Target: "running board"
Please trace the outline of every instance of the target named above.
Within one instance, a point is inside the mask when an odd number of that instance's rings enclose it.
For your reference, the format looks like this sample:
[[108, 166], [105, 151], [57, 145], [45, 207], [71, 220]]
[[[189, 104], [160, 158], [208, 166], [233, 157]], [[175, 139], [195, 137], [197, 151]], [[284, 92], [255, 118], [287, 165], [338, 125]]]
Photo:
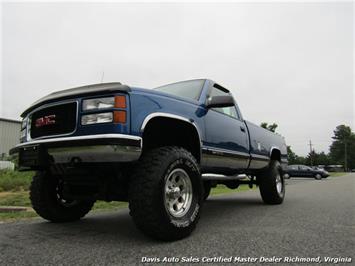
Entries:
[[222, 175], [218, 174], [214, 174], [206, 173], [207, 174], [202, 174], [202, 180], [239, 180], [246, 179], [247, 177], [247, 175], [243, 174], [231, 176]]

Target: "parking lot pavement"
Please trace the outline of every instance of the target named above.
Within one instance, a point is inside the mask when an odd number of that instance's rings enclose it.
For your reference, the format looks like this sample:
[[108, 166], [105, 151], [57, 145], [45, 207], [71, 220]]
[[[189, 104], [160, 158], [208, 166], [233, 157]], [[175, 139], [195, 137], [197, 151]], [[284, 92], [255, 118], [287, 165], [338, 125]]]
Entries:
[[354, 202], [355, 174], [318, 181], [313, 179], [287, 179], [286, 199], [282, 205], [270, 206], [262, 204], [258, 190], [214, 196], [207, 200], [204, 206], [201, 219], [195, 232], [188, 238], [172, 243], [158, 242], [145, 237], [135, 227], [126, 209], [115, 212], [93, 214], [78, 222], [67, 224], [53, 224], [40, 219], [11, 223], [0, 224], [0, 265], [137, 265], [145, 259], [161, 259], [165, 257], [182, 259], [182, 257], [202, 259], [204, 257], [261, 257], [315, 257], [320, 256], [323, 261], [325, 257], [354, 257], [355, 224], [354, 219]]

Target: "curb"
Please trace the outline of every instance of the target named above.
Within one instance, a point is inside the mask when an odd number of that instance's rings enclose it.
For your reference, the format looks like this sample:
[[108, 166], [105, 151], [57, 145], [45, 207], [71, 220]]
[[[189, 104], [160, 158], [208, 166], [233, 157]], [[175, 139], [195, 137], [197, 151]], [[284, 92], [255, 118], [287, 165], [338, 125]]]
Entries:
[[0, 206], [0, 213], [11, 212], [20, 212], [27, 211], [28, 209], [27, 207], [23, 207], [11, 206]]

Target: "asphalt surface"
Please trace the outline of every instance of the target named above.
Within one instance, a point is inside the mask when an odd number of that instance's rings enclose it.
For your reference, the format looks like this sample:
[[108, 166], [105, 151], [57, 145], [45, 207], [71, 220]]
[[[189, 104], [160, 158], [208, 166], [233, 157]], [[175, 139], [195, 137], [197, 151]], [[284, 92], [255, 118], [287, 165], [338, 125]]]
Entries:
[[[196, 230], [189, 238], [172, 243], [158, 242], [145, 237], [135, 227], [126, 209], [114, 212], [89, 215], [81, 221], [69, 224], [53, 224], [40, 219], [11, 223], [0, 224], [0, 265], [132, 265], [141, 264], [143, 257], [162, 260], [166, 257], [182, 260], [191, 256], [201, 262], [204, 257], [210, 258], [222, 256], [223, 258], [236, 257], [248, 259], [255, 257], [259, 263], [261, 257], [319, 257], [325, 265], [324, 257], [351, 257], [354, 266], [355, 252], [355, 200], [354, 196], [355, 186], [355, 174], [318, 181], [313, 179], [287, 179], [286, 198], [282, 205], [268, 206], [262, 203], [258, 190], [211, 197], [205, 203], [200, 221]], [[217, 265], [229, 265], [226, 261]], [[214, 262], [206, 265], [218, 264]]]

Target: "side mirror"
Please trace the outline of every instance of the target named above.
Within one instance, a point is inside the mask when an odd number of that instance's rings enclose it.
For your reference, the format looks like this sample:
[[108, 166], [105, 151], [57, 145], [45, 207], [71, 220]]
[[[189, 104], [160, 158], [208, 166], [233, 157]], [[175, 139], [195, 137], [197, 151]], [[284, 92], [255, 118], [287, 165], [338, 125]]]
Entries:
[[223, 107], [227, 107], [234, 106], [234, 101], [233, 97], [228, 95], [229, 96], [216, 96], [210, 97], [207, 101], [206, 107], [208, 108]]

